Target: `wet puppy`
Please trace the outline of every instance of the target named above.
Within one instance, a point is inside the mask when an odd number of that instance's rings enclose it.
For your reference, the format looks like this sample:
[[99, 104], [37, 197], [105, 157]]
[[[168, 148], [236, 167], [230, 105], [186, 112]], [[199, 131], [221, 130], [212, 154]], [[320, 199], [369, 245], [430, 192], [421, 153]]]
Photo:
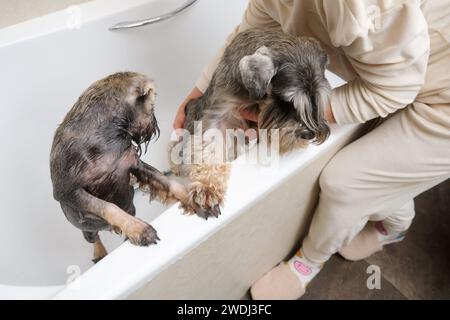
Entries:
[[[329, 59], [317, 40], [311, 38], [290, 36], [282, 32], [262, 29], [251, 29], [240, 33], [234, 38], [226, 49], [213, 75], [209, 86], [203, 96], [190, 102], [186, 107], [186, 115], [185, 128], [193, 135], [195, 122], [201, 123], [202, 134], [213, 128], [223, 132], [231, 128], [251, 128], [251, 124], [240, 116], [240, 111], [244, 109], [253, 109], [259, 111], [258, 122], [258, 130], [267, 129], [269, 142], [276, 138], [271, 136], [272, 129], [276, 129], [280, 155], [313, 142], [319, 144], [326, 140], [330, 131], [324, 117], [324, 110], [329, 100], [330, 86], [325, 77], [325, 70]], [[184, 140], [172, 142], [169, 146], [169, 154], [171, 161], [172, 170], [175, 174], [188, 175], [192, 182], [189, 187], [189, 197], [190, 209], [199, 206], [209, 210], [203, 211], [218, 217], [224, 199], [230, 169], [226, 159], [219, 164], [215, 155], [219, 149], [215, 148], [213, 139], [207, 141], [204, 137], [201, 146], [192, 148], [192, 152], [182, 154], [183, 161], [178, 161], [181, 149], [187, 150], [179, 145], [189, 143]], [[198, 154], [202, 156], [199, 162], [192, 161], [192, 156], [199, 158]]]
[[145, 144], [145, 151], [150, 140], [160, 133], [154, 113], [155, 89], [151, 79], [136, 73], [126, 72], [112, 75], [91, 85], [79, 98], [56, 131], [51, 151], [50, 164], [54, 198], [59, 201], [66, 218], [75, 226], [81, 230], [86, 240], [94, 245], [94, 262], [98, 261], [107, 254], [98, 234], [101, 230], [111, 230], [124, 235], [135, 245], [146, 246], [156, 243], [159, 239], [155, 229], [145, 222], [135, 217], [135, 208], [133, 204], [134, 189], [130, 182], [131, 177], [139, 182], [140, 187], [150, 192], [151, 196], [165, 202], [177, 200], [186, 202], [187, 196], [185, 188], [162, 174], [156, 169], [140, 160], [141, 144]]

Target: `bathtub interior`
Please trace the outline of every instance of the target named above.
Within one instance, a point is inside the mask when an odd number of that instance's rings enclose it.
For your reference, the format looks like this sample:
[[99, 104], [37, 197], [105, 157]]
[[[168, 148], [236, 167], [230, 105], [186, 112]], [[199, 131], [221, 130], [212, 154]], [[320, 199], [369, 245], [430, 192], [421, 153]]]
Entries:
[[[239, 21], [247, 2], [243, 0], [236, 1], [231, 7], [226, 0], [200, 1], [193, 8], [173, 19], [144, 28], [126, 31], [111, 32], [106, 29], [116, 22], [165, 13], [184, 1], [140, 0], [136, 7], [84, 23], [79, 30], [70, 30], [66, 28], [9, 45], [2, 44], [3, 37], [15, 31], [14, 26], [9, 30], [0, 30], [0, 96], [2, 100], [0, 111], [0, 134], [2, 138], [2, 154], [0, 170], [0, 213], [3, 227], [0, 233], [0, 284], [23, 286], [44, 286], [64, 284], [68, 277], [67, 268], [72, 265], [80, 266], [82, 273], [91, 267], [92, 246], [83, 240], [81, 232], [67, 222], [57, 202], [53, 200], [49, 169], [49, 153], [54, 131], [81, 92], [94, 81], [114, 72], [126, 70], [138, 71], [155, 79], [159, 94], [155, 111], [161, 128], [161, 138], [156, 142], [152, 142], [143, 160], [162, 170], [167, 169], [166, 147], [171, 131], [171, 125], [177, 106], [191, 88], [206, 61], [210, 59], [220, 46], [226, 36]], [[138, 193], [135, 198], [138, 217], [150, 222], [167, 209], [156, 201], [149, 204], [147, 196]], [[115, 234], [103, 233], [102, 237], [108, 250], [112, 251], [124, 241]], [[40, 28], [52, 18], [43, 17], [18, 28]], [[90, 11], [91, 3], [81, 5], [89, 17], [93, 16]], [[61, 12], [51, 17], [66, 14]]]

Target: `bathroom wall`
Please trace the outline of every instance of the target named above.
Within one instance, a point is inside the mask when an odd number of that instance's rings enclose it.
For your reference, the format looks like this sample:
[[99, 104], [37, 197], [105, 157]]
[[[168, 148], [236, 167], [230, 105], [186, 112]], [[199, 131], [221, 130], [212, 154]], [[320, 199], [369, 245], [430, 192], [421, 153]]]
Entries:
[[53, 12], [64, 9], [71, 5], [79, 4], [91, 0], [12, 0], [0, 0], [0, 28], [6, 27], [15, 24], [40, 16]]

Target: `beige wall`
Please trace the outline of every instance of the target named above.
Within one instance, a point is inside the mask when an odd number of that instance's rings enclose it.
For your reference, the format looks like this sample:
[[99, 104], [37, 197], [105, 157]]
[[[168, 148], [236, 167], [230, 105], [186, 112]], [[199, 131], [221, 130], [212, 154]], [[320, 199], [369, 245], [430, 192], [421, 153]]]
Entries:
[[22, 22], [32, 18], [44, 15], [55, 11], [62, 10], [71, 5], [79, 4], [90, 0], [0, 0], [0, 28], [8, 26]]

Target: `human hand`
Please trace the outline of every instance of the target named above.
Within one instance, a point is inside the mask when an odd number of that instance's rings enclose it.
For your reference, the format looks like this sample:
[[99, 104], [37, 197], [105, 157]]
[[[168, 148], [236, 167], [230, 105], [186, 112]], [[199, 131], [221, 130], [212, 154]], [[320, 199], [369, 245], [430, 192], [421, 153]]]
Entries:
[[334, 117], [331, 105], [331, 103], [328, 103], [326, 107], [324, 112], [325, 118], [329, 124], [337, 123], [336, 122], [335, 117]]
[[254, 122], [258, 122], [258, 114], [256, 111], [245, 109], [244, 109], [240, 111], [240, 114], [243, 119]]
[[185, 118], [185, 108], [188, 103], [192, 100], [200, 97], [204, 94], [196, 87], [194, 87], [192, 91], [189, 94], [184, 100], [179, 107], [174, 120], [173, 123], [173, 128], [176, 129], [180, 129], [184, 128]]

